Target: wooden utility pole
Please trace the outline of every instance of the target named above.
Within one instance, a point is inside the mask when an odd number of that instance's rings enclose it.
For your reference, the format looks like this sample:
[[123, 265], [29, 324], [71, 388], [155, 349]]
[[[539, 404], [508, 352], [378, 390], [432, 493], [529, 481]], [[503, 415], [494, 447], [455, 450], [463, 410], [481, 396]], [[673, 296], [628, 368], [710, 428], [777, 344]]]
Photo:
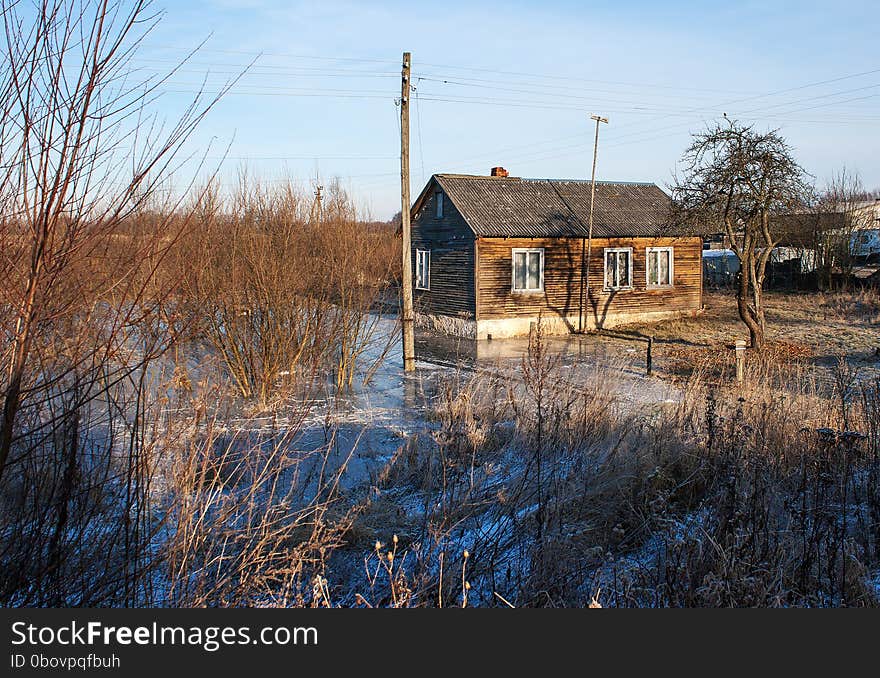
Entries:
[[579, 331], [584, 332], [585, 326], [584, 309], [589, 300], [589, 274], [592, 245], [593, 219], [595, 191], [595, 184], [599, 130], [600, 123], [608, 123], [608, 119], [597, 115], [592, 115], [591, 119], [596, 121], [596, 125], [592, 171], [588, 234], [586, 245], [586, 253], [582, 243], [581, 297], [580, 302]]
[[402, 244], [402, 307], [401, 311], [403, 360], [404, 372], [410, 372], [415, 370], [413, 296], [412, 283], [410, 203], [409, 129], [409, 97], [411, 85], [411, 54], [404, 51], [403, 56], [400, 105], [401, 111], [400, 125], [401, 141], [401, 218]]

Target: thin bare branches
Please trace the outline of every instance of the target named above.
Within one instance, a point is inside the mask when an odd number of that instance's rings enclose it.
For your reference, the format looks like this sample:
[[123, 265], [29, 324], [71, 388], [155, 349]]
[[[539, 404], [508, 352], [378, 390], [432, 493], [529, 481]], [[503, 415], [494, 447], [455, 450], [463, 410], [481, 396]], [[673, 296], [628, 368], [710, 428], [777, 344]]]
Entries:
[[[0, 480], [6, 471], [22, 410], [41, 400], [41, 384], [58, 382], [90, 362], [113, 361], [133, 372], [154, 356], [162, 341], [137, 356], [131, 341], [141, 342], [144, 323], [153, 312], [158, 322], [170, 291], [153, 285], [158, 265], [189, 222], [186, 218], [165, 219], [153, 233], [124, 234], [126, 221], [147, 209], [185, 140], [218, 99], [197, 96], [167, 131], [152, 122], [144, 129], [145, 106], [152, 91], [149, 81], [141, 86], [130, 82], [130, 59], [158, 19], [146, 1], [87, 0], [74, 3], [57, 0], [33, 6], [4, 2], [2, 60], [0, 75], [0, 202], [4, 209], [0, 227], [2, 245], [0, 307], [4, 308], [2, 357], [5, 369], [0, 386]], [[63, 361], [57, 352], [59, 340], [65, 344]]]
[[726, 120], [697, 135], [682, 157], [682, 176], [673, 188], [675, 219], [691, 223], [701, 233], [722, 233], [742, 264], [737, 293], [737, 302], [740, 315], [749, 332], [753, 348], [761, 349], [764, 341], [765, 318], [762, 295], [768, 262], [781, 237], [778, 218], [806, 209], [810, 199], [810, 190], [805, 173], [794, 159], [791, 149], [777, 131], [762, 133], [731, 120]]

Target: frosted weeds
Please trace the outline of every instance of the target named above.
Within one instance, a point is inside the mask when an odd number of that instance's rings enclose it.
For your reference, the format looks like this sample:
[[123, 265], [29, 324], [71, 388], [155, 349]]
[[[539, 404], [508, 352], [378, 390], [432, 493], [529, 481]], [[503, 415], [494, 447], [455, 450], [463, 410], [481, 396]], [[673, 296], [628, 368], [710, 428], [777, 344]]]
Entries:
[[[409, 436], [435, 429], [437, 425], [433, 418], [437, 402], [437, 390], [444, 380], [477, 376], [491, 377], [510, 384], [516, 392], [522, 384], [521, 363], [528, 350], [528, 338], [477, 342], [448, 336], [417, 334], [417, 371], [411, 375], [403, 373], [401, 347], [397, 344], [382, 358], [368, 353], [364, 362], [380, 361], [365, 384], [362, 372], [349, 392], [327, 394], [307, 400], [305, 416], [294, 422], [290, 418], [265, 416], [233, 420], [239, 431], [265, 433], [296, 423], [301, 431], [296, 444], [303, 450], [316, 449], [327, 443], [330, 429], [334, 434], [336, 448], [353, 451], [351, 468], [346, 471], [344, 482], [350, 488], [371, 479]], [[560, 379], [574, 390], [597, 388], [607, 390], [622, 407], [639, 407], [646, 404], [674, 404], [682, 395], [675, 386], [644, 373], [642, 342], [636, 348], [626, 349], [627, 341], [614, 339], [614, 346], [602, 336], [547, 337], [548, 348], [559, 360], [557, 371]], [[381, 320], [385, 332], [392, 332], [394, 320]], [[632, 357], [621, 358], [621, 347], [633, 352]]]

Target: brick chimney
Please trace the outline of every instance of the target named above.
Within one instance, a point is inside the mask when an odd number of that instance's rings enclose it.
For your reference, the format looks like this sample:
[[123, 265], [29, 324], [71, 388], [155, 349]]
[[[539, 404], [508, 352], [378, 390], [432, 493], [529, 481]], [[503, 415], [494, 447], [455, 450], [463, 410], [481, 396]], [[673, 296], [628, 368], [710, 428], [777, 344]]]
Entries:
[[505, 168], [498, 166], [500, 167], [492, 167], [490, 171], [490, 177], [500, 177], [502, 178], [510, 176], [508, 172]]

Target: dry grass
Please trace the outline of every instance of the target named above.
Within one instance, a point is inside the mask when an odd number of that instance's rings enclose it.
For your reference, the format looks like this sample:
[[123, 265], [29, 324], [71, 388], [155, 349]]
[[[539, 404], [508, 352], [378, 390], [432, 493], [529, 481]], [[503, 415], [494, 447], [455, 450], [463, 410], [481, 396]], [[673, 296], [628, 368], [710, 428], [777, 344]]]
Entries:
[[[806, 368], [797, 376], [768, 362], [750, 364], [745, 387], [719, 382], [703, 366], [691, 372], [676, 402], [638, 405], [618, 403], [604, 382], [614, 374], [597, 375], [590, 383], [573, 385], [562, 378], [554, 359], [538, 342], [530, 351], [525, 384], [479, 375], [467, 380], [458, 375], [441, 388], [437, 403], [439, 427], [431, 438], [420, 436], [387, 488], [379, 525], [385, 519], [388, 531], [383, 537], [374, 516], [371, 533], [383, 541], [399, 530], [408, 553], [409, 605], [437, 605], [439, 590], [448, 604], [494, 605], [579, 606], [597, 602], [606, 606], [873, 606], [879, 603], [870, 582], [880, 567], [880, 436], [880, 381], [859, 381], [844, 360], [837, 366], [832, 391], [819, 387]], [[464, 580], [462, 553], [469, 553]]]
[[[853, 292], [799, 293], [769, 291], [765, 294], [768, 326], [766, 350], [760, 357], [749, 352], [749, 360], [761, 362], [766, 369], [784, 369], [825, 368], [824, 379], [831, 379], [830, 370], [842, 355], [868, 372], [880, 367], [880, 291], [867, 288]], [[680, 379], [689, 377], [696, 370], [707, 371], [720, 378], [733, 368], [733, 346], [737, 339], [748, 339], [748, 334], [737, 315], [734, 296], [730, 293], [717, 291], [704, 294], [704, 311], [697, 317], [676, 319], [652, 325], [629, 325], [613, 332], [623, 337], [655, 336], [655, 370], [660, 374]], [[625, 346], [626, 342], [616, 342], [619, 351]]]
[[[825, 347], [829, 334], [843, 325], [875, 334], [880, 328], [880, 291], [870, 288], [855, 291], [805, 293], [770, 291], [766, 292], [768, 336], [779, 340], [786, 339], [795, 343], [807, 343]], [[725, 291], [705, 291], [704, 296], [704, 312], [693, 318], [681, 318], [648, 325], [631, 324], [624, 328], [632, 333], [652, 334], [659, 340], [684, 341], [699, 345], [730, 343], [737, 339], [747, 338], [747, 332], [739, 319], [733, 294]]]
[[[5, 569], [5, 604], [84, 602], [90, 604], [361, 606], [798, 606], [877, 605], [871, 582], [880, 568], [880, 381], [863, 380], [845, 359], [834, 364], [831, 384], [819, 383], [806, 355], [748, 362], [745, 387], [731, 384], [729, 366], [701, 360], [680, 378], [678, 396], [668, 402], [622, 401], [612, 386], [624, 364], [609, 363], [579, 379], [551, 353], [539, 330], [521, 366], [522, 382], [499, 373], [449, 374], [432, 393], [432, 412], [368, 486], [341, 491], [345, 460], [331, 461], [332, 442], [305, 454], [297, 451], [298, 411], [288, 411], [285, 424], [250, 433], [235, 429], [236, 399], [215, 374], [196, 384], [178, 383], [181, 414], [170, 420], [143, 413], [153, 423], [137, 474], [126, 475], [123, 457], [105, 456], [108, 473], [141, 480], [139, 530], [123, 529], [113, 495], [125, 487], [80, 475], [69, 493], [93, 498], [91, 511], [78, 511], [73, 535], [107, 534], [108, 545], [99, 552], [84, 551], [76, 539], [61, 543], [64, 566], [32, 591], [20, 587], [30, 574], [18, 568]], [[78, 585], [87, 573], [116, 571], [107, 563], [127, 563], [124, 578], [92, 578], [88, 590]], [[21, 529], [33, 514], [6, 512], [5, 534]]]

